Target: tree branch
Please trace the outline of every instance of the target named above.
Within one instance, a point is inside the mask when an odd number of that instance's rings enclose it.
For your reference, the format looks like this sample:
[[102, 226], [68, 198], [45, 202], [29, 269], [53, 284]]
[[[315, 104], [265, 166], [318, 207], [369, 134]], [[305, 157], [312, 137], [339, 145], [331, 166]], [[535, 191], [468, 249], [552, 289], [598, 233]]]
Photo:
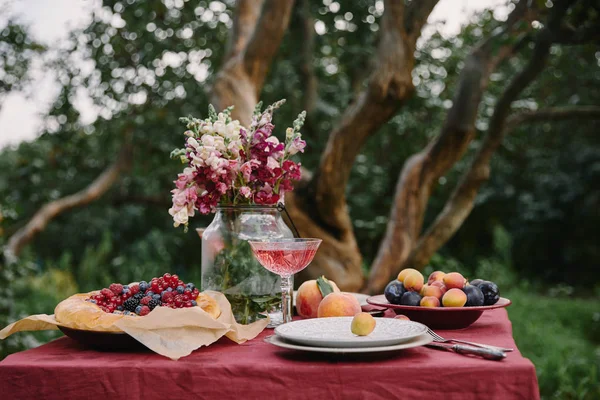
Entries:
[[[404, 100], [410, 96], [414, 90], [411, 73], [414, 65], [414, 57], [413, 53], [416, 37], [408, 37], [404, 28], [404, 1], [389, 0], [385, 2], [380, 41], [378, 49], [377, 63], [370, 76], [367, 87], [357, 97], [354, 103], [349, 106], [330, 135], [318, 169], [311, 184], [309, 197], [313, 197], [318, 208], [313, 211], [313, 219], [321, 223], [337, 236], [352, 234], [351, 224], [348, 216], [345, 195], [346, 186], [353, 163], [367, 138], [373, 134], [394, 115]], [[426, 20], [427, 15], [421, 15], [422, 20]]]
[[526, 87], [541, 73], [545, 66], [553, 40], [552, 26], [558, 26], [568, 6], [561, 8], [557, 7], [550, 19], [549, 27], [542, 30], [537, 36], [532, 56], [526, 66], [512, 80], [499, 98], [490, 121], [490, 127], [471, 165], [463, 176], [443, 209], [429, 228], [418, 241], [407, 263], [416, 268], [423, 267], [441, 246], [448, 241], [469, 215], [480, 187], [489, 178], [490, 170], [489, 163], [494, 152], [500, 145], [505, 134], [519, 122], [529, 118], [533, 119], [552, 114], [556, 119], [566, 115], [575, 115], [571, 112], [545, 112], [537, 115], [531, 112], [520, 114], [507, 125], [507, 119], [512, 103], [522, 91]]
[[230, 60], [241, 54], [246, 47], [259, 18], [261, 9], [265, 0], [238, 0], [236, 6], [233, 18], [233, 24], [230, 35], [228, 39], [227, 48], [223, 62], [224, 65]]
[[410, 157], [405, 164], [398, 181], [391, 213], [386, 232], [370, 271], [366, 290], [373, 293], [381, 291], [395, 271], [405, 264], [418, 240], [431, 191], [439, 178], [462, 157], [475, 133], [475, 121], [481, 97], [488, 83], [490, 75], [499, 64], [513, 53], [515, 46], [520, 46], [520, 42], [504, 44], [493, 54], [494, 47], [498, 42], [503, 43], [509, 38], [518, 22], [525, 17], [528, 8], [523, 0], [515, 8], [507, 21], [506, 28], [498, 31], [475, 48], [465, 61], [465, 66], [461, 72], [456, 93], [453, 102], [440, 133], [424, 150]]
[[300, 67], [300, 73], [303, 85], [304, 101], [304, 109], [307, 114], [307, 119], [305, 123], [305, 129], [312, 130], [312, 113], [315, 109], [318, 95], [318, 80], [315, 73], [313, 64], [315, 33], [314, 24], [314, 19], [310, 12], [310, 5], [309, 0], [302, 0], [300, 6], [303, 42], [302, 45], [302, 59]]
[[122, 149], [114, 163], [110, 166], [89, 185], [84, 189], [76, 193], [54, 201], [49, 202], [39, 209], [25, 226], [11, 236], [4, 252], [5, 259], [9, 262], [16, 259], [25, 245], [31, 241], [38, 233], [43, 231], [51, 220], [64, 212], [74, 208], [83, 206], [101, 197], [118, 179], [123, 171], [130, 169], [132, 148], [129, 144]]
[[244, 65], [247, 72], [256, 89], [256, 95], [259, 95], [267, 72], [271, 64], [271, 62], [279, 47], [284, 34], [287, 29], [294, 1], [292, 0], [265, 0], [262, 12], [251, 37], [248, 42], [244, 56]]

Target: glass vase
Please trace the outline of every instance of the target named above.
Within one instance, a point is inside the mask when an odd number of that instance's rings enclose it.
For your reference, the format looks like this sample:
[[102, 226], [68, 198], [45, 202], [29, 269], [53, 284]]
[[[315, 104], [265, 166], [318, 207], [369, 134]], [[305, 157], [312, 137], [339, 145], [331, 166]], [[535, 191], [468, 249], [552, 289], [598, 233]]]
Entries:
[[[266, 270], [254, 257], [248, 240], [261, 240], [293, 238], [293, 233], [286, 225], [277, 206], [223, 206], [217, 208], [213, 221], [202, 233], [201, 290], [214, 290], [224, 293], [231, 304], [233, 313], [238, 323], [247, 324], [269, 315], [272, 325], [278, 325], [283, 319], [281, 307], [281, 277]], [[288, 295], [292, 296], [293, 284]]]

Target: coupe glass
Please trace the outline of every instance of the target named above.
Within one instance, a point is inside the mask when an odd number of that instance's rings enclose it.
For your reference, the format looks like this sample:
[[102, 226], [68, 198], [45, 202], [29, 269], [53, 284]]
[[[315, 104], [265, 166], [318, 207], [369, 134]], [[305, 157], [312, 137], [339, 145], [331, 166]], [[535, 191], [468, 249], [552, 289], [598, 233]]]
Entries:
[[263, 267], [272, 272], [281, 276], [282, 309], [283, 313], [283, 321], [271, 321], [270, 327], [274, 327], [292, 321], [291, 301], [292, 291], [292, 275], [306, 268], [313, 259], [319, 246], [322, 241], [319, 239], [295, 238], [293, 239], [271, 239], [264, 241], [256, 241], [250, 240], [249, 243], [256, 258]]

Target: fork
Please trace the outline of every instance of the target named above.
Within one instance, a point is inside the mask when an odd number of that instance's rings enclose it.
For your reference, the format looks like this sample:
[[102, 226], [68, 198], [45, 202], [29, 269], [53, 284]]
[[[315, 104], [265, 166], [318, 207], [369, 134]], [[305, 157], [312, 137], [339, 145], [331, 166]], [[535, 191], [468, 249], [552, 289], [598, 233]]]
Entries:
[[433, 331], [428, 327], [427, 331], [430, 336], [432, 336], [435, 342], [444, 343], [456, 342], [478, 347], [491, 349], [498, 350], [505, 352], [510, 352], [515, 349], [509, 348], [504, 348], [496, 346], [483, 344], [467, 341], [455, 339], [446, 339], [442, 337]]

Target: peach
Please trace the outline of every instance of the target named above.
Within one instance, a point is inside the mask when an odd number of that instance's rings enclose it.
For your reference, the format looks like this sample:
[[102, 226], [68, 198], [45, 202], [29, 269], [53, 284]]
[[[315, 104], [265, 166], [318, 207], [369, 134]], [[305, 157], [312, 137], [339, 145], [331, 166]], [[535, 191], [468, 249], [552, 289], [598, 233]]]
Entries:
[[431, 296], [426, 296], [421, 299], [420, 306], [425, 307], [439, 307], [440, 305], [440, 301], [437, 297]]
[[319, 318], [326, 317], [353, 316], [361, 312], [361, 307], [357, 299], [351, 294], [334, 292], [327, 295], [320, 303], [317, 310], [317, 315]]
[[442, 299], [442, 303], [444, 307], [462, 307], [466, 304], [467, 298], [466, 294], [460, 289], [456, 288], [452, 288], [447, 291], [444, 295]]
[[438, 287], [440, 288], [442, 292], [442, 296], [446, 293], [447, 289], [443, 282], [441, 281], [436, 281], [429, 285], [430, 286], [434, 287]]
[[430, 284], [431, 284], [436, 281], [443, 281], [443, 277], [445, 276], [445, 273], [441, 271], [433, 271], [429, 276], [427, 283]]
[[413, 272], [420, 272], [415, 269], [409, 268], [408, 268], [401, 271], [400, 272], [397, 278], [398, 281], [403, 282], [404, 282], [405, 277], [410, 273]]
[[405, 315], [401, 314], [394, 316], [394, 319], [405, 320], [411, 321], [410, 320], [410, 318]]
[[447, 274], [443, 277], [443, 282], [445, 286], [449, 289], [455, 288], [457, 289], [461, 289], [465, 286], [466, 282], [466, 280], [460, 273], [456, 272], [452, 272]]
[[440, 300], [443, 296], [444, 292], [442, 292], [442, 288], [436, 285], [437, 286], [429, 285], [425, 285], [422, 290], [420, 294], [424, 297], [434, 297]]
[[419, 272], [415, 270], [410, 272], [405, 276], [404, 281], [404, 287], [409, 291], [413, 291], [419, 293], [422, 288], [424, 283], [424, 279], [423, 275]]
[[374, 329], [376, 325], [376, 320], [368, 313], [362, 312], [355, 315], [352, 321], [351, 326], [351, 330], [353, 334], [360, 336], [366, 336], [370, 334]]
[[[299, 315], [304, 318], [317, 318], [317, 311], [320, 303], [324, 298], [317, 282], [317, 280], [309, 280], [302, 283], [298, 289], [296, 300], [296, 310]], [[318, 278], [324, 280], [326, 284], [329, 283], [334, 292], [341, 292], [335, 283], [324, 278]]]

